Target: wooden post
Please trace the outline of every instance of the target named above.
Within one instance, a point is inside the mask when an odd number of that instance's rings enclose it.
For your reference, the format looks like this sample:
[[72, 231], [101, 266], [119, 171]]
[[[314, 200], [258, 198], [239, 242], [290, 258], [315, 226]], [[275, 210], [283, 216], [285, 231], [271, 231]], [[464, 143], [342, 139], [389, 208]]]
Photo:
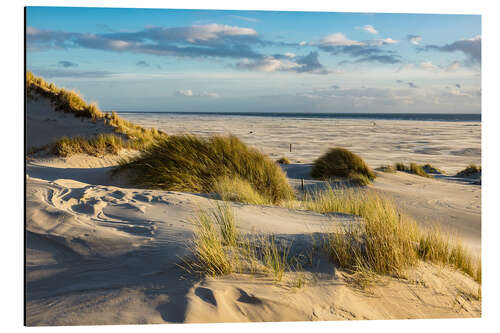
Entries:
[[301, 187], [303, 193], [304, 191], [304, 180], [302, 177], [301, 182]]
[[290, 152], [292, 152], [292, 144], [290, 143], [289, 147], [290, 145]]

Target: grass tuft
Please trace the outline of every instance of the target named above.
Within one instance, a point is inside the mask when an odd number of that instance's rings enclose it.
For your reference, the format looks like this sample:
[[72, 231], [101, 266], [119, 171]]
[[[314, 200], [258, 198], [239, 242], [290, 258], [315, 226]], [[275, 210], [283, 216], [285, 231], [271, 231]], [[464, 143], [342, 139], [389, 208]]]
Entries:
[[193, 269], [211, 276], [215, 276], [231, 274], [235, 269], [229, 253], [225, 250], [225, 240], [217, 226], [222, 226], [218, 223], [225, 218], [222, 215], [214, 224], [213, 217], [218, 216], [217, 212], [212, 213], [201, 210], [193, 221], [195, 226], [193, 250], [196, 260], [188, 266]]
[[329, 185], [326, 190], [321, 190], [308, 194], [302, 203], [303, 208], [322, 213], [340, 212], [360, 216], [360, 220], [336, 227], [333, 231], [326, 234], [324, 248], [332, 260], [341, 268], [357, 276], [358, 282], [367, 282], [360, 278], [376, 274], [403, 276], [406, 269], [415, 266], [419, 260], [448, 265], [467, 274], [480, 283], [481, 279], [481, 262], [475, 259], [467, 251], [459, 239], [453, 238], [437, 228], [426, 230], [419, 227], [414, 220], [400, 212], [392, 201], [373, 191], [363, 191], [359, 189], [332, 189]]
[[476, 177], [481, 176], [481, 172], [482, 172], [481, 166], [478, 166], [474, 164], [471, 164], [467, 166], [467, 167], [456, 174], [457, 177]]
[[410, 165], [406, 165], [400, 162], [395, 164], [395, 166], [396, 170], [417, 175], [422, 177], [429, 178], [434, 178], [426, 172], [423, 167], [415, 163], [410, 163]]
[[346, 149], [342, 148], [331, 148], [322, 156], [315, 160], [311, 171], [311, 175], [313, 178], [326, 180], [338, 178], [350, 180], [355, 183], [366, 185], [375, 179], [376, 175], [367, 165], [362, 158]]
[[243, 267], [248, 267], [251, 273], [263, 272], [271, 274], [275, 282], [281, 281], [285, 272], [289, 267], [289, 262], [290, 245], [284, 245], [276, 240], [276, 236], [262, 234], [255, 237], [244, 237], [238, 230], [235, 216], [230, 203], [218, 203], [212, 208], [199, 211], [193, 221], [195, 228], [193, 246], [194, 261], [190, 262], [184, 261], [184, 268], [191, 271], [212, 276], [220, 276], [243, 271]]
[[445, 174], [445, 171], [444, 171], [440, 169], [435, 167], [428, 163], [426, 163], [426, 164], [422, 166], [422, 168], [426, 173], [435, 174]]
[[391, 165], [384, 165], [380, 166], [377, 170], [382, 171], [380, 172], [391, 173], [395, 173], [396, 171], [395, 167]]
[[[223, 188], [223, 192], [227, 194], [228, 184], [220, 184], [221, 177], [237, 178], [248, 183], [264, 200], [274, 203], [294, 198], [294, 193], [284, 173], [278, 165], [265, 155], [256, 149], [249, 147], [235, 136], [215, 136], [207, 138], [191, 135], [178, 135], [161, 140], [144, 149], [140, 155], [123, 162], [115, 171], [130, 170], [129, 176], [132, 183], [143, 186], [168, 190], [200, 192], [207, 193], [213, 192], [214, 188]], [[241, 182], [237, 186], [243, 186]]]

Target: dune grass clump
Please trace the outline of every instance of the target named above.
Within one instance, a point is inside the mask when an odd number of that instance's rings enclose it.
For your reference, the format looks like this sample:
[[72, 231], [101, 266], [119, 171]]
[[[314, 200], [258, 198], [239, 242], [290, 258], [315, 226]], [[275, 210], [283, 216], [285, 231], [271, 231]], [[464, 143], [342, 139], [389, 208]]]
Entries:
[[284, 200], [289, 200], [294, 197], [294, 193], [284, 173], [279, 166], [268, 157], [256, 149], [249, 147], [235, 136], [214, 136], [207, 138], [191, 135], [176, 135], [160, 140], [143, 150], [140, 155], [122, 162], [114, 171], [130, 170], [129, 174], [131, 182], [137, 185], [168, 190], [187, 191], [202, 193], [211, 193], [221, 185], [217, 183], [222, 177], [237, 178], [248, 183], [261, 198], [272, 203], [277, 203]]
[[338, 212], [356, 215], [362, 218], [358, 221], [338, 227], [335, 231], [327, 235], [326, 248], [333, 261], [337, 263], [339, 267], [351, 272], [366, 271], [382, 274], [400, 276], [405, 269], [415, 264], [417, 260], [417, 255], [414, 250], [414, 242], [418, 239], [416, 224], [410, 219], [400, 214], [393, 203], [389, 200], [373, 192], [364, 192], [359, 190], [347, 189], [336, 190], [329, 188], [327, 190], [314, 194], [305, 207], [317, 212]]
[[285, 156], [284, 156], [280, 158], [276, 161], [279, 164], [289, 164], [291, 163], [289, 159]]
[[395, 164], [396, 171], [400, 171], [417, 175], [422, 177], [429, 178], [434, 178], [426, 172], [423, 167], [415, 163], [411, 163], [408, 165], [404, 165], [406, 164], [400, 162]]
[[441, 169], [435, 167], [428, 163], [426, 163], [426, 164], [422, 166], [422, 168], [426, 173], [435, 174], [446, 174], [444, 173], [446, 172]]
[[481, 176], [481, 172], [482, 172], [481, 166], [478, 166], [474, 164], [471, 164], [467, 166], [467, 167], [456, 174], [457, 177], [474, 177]]
[[465, 249], [460, 240], [447, 235], [437, 228], [426, 230], [420, 228], [414, 220], [399, 211], [393, 202], [373, 191], [364, 191], [357, 189], [333, 189], [328, 186], [326, 190], [320, 190], [307, 196], [303, 204], [303, 208], [322, 213], [340, 212], [360, 216], [360, 220], [338, 227], [326, 234], [324, 247], [330, 257], [341, 268], [351, 273], [366, 276], [373, 274], [391, 275], [399, 277], [403, 276], [406, 269], [413, 267], [417, 264], [418, 260], [447, 265], [459, 270], [470, 276], [480, 283], [481, 279], [481, 264]]
[[376, 175], [367, 165], [362, 158], [346, 149], [342, 148], [331, 148], [322, 156], [315, 160], [311, 171], [311, 175], [313, 178], [325, 180], [339, 178], [348, 180], [361, 185], [366, 185], [375, 179]]
[[263, 205], [270, 204], [269, 200], [267, 200], [260, 195], [252, 186], [249, 182], [238, 177], [231, 177], [225, 176], [217, 179], [213, 186], [213, 190], [221, 200], [228, 201], [233, 201], [248, 204], [259, 205]]

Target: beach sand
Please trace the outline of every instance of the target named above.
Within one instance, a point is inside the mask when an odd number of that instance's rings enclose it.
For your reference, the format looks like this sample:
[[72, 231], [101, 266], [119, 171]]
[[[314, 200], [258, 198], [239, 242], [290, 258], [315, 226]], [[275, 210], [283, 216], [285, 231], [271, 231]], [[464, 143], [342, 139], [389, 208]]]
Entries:
[[[134, 188], [121, 178], [110, 178], [109, 171], [121, 156], [94, 157], [77, 155], [65, 159], [34, 154], [27, 162], [26, 224], [27, 238], [26, 258], [27, 304], [27, 325], [132, 324], [190, 322], [271, 321], [481, 317], [481, 302], [477, 297], [480, 285], [460, 272], [424, 263], [409, 271], [406, 279], [385, 277], [367, 290], [360, 290], [347, 283], [344, 274], [336, 270], [326, 258], [315, 268], [301, 273], [306, 285], [296, 288], [298, 272], [287, 272], [282, 282], [274, 283], [271, 277], [237, 274], [219, 278], [204, 277], [190, 274], [178, 266], [189, 252], [194, 229], [190, 220], [198, 209], [212, 206], [214, 201], [200, 194]], [[285, 168], [293, 186], [299, 186], [302, 178], [307, 186], [314, 186], [316, 181], [308, 177], [309, 163], [330, 146], [343, 146], [360, 154], [372, 167], [397, 161], [429, 162], [451, 173], [463, 168], [467, 163], [480, 161], [480, 126], [464, 123], [378, 121], [374, 128], [364, 121], [299, 120], [259, 118], [251, 121], [242, 118], [205, 120], [201, 117], [166, 118], [161, 121], [135, 115], [127, 119], [138, 123], [158, 127], [168, 133], [191, 132], [205, 135], [230, 132], [274, 157], [286, 155], [295, 162]], [[461, 234], [469, 248], [479, 255], [481, 234], [481, 187], [452, 177], [428, 179], [399, 172], [395, 174], [380, 174], [372, 187], [394, 197], [397, 203], [424, 224], [437, 224]], [[326, 215], [277, 207], [247, 205], [232, 203], [239, 225], [244, 233], [271, 232], [297, 246], [309, 246], [314, 236], [335, 225], [350, 223], [356, 219], [349, 215]], [[28, 102], [28, 115], [32, 108], [39, 108], [40, 118], [56, 117], [45, 126], [63, 125], [50, 106], [39, 100]], [[290, 142], [294, 144], [292, 154], [285, 153]], [[30, 131], [28, 126], [28, 142], [34, 142]], [[421, 154], [422, 149], [435, 154]], [[123, 150], [122, 156], [131, 153]]]
[[[328, 119], [238, 116], [132, 114], [120, 113], [121, 117], [145, 127], [155, 127], [170, 134], [192, 133], [201, 135], [228, 134], [236, 135], [246, 143], [256, 147], [275, 159], [286, 155], [292, 162], [311, 163], [329, 148], [335, 146], [346, 148], [360, 155], [373, 168], [397, 162], [413, 162], [421, 164], [429, 163], [449, 173], [455, 173], [461, 170], [469, 163], [481, 164], [481, 126], [479, 122], [459, 122], [351, 119]], [[288, 151], [292, 143], [292, 153]]]

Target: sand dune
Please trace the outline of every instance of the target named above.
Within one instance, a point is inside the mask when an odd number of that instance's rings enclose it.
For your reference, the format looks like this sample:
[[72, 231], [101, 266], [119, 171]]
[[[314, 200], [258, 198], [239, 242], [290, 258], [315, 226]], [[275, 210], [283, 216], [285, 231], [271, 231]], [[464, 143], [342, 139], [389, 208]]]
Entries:
[[[458, 317], [480, 316], [480, 302], [474, 299], [478, 289], [478, 284], [462, 274], [425, 264], [409, 273], [408, 281], [386, 278], [368, 291], [361, 291], [349, 286], [327, 259], [315, 271], [302, 271], [300, 277], [307, 281], [305, 287], [295, 288], [298, 273], [287, 273], [283, 281], [275, 285], [269, 276], [250, 276], [239, 274], [217, 279], [192, 276], [178, 266], [181, 258], [189, 254], [189, 241], [192, 237], [192, 226], [189, 219], [198, 208], [209, 205], [210, 200], [200, 195], [176, 192], [138, 189], [78, 182], [79, 169], [72, 169], [73, 179], [55, 179], [47, 167], [40, 171], [35, 163], [29, 163], [28, 170], [29, 177], [27, 199], [27, 316], [29, 325], [59, 325], [188, 322], [270, 321]], [[319, 214], [282, 208], [233, 204], [240, 226], [244, 232], [272, 232], [293, 242], [295, 246], [307, 246], [312, 234], [320, 233], [333, 223], [347, 223], [353, 219], [349, 216], [328, 217]], [[88, 172], [103, 173], [100, 168], [89, 168]], [[83, 171], [82, 178], [91, 179]]]
[[[270, 276], [237, 274], [215, 279], [190, 274], [179, 266], [189, 253], [194, 228], [190, 220], [197, 209], [211, 206], [214, 200], [199, 194], [134, 188], [121, 178], [112, 178], [109, 172], [120, 156], [93, 157], [76, 155], [64, 159], [37, 154], [27, 161], [26, 224], [27, 228], [26, 271], [27, 325], [131, 324], [177, 322], [273, 321], [368, 319], [480, 317], [481, 301], [477, 298], [479, 285], [470, 278], [459, 272], [423, 263], [408, 273], [407, 280], [384, 277], [368, 290], [359, 290], [348, 283], [348, 276], [336, 270], [329, 260], [321, 257], [318, 264], [299, 272], [287, 272], [282, 282], [274, 283]], [[326, 142], [318, 132], [322, 123], [310, 121], [301, 126], [287, 124], [279, 135], [272, 124], [257, 123], [245, 128], [261, 134], [254, 139], [242, 134], [243, 139], [273, 155], [280, 155], [288, 141], [282, 138], [288, 132], [298, 133], [296, 140], [303, 140], [292, 157], [306, 161], [315, 157], [331, 142], [361, 151], [375, 167], [379, 163], [410, 156], [438, 156], [436, 165], [450, 171], [466, 163], [452, 152], [465, 148], [461, 155], [478, 154], [477, 129], [467, 137], [458, 137], [449, 124], [427, 124], [421, 130], [428, 134], [438, 128], [444, 130], [430, 146], [446, 141], [449, 146], [441, 156], [413, 152], [421, 146], [415, 142], [422, 139], [409, 124], [401, 123], [401, 128], [388, 133], [379, 128], [373, 129], [369, 137], [379, 141], [348, 140], [354, 124], [347, 128], [339, 121]], [[393, 196], [399, 205], [424, 223], [433, 221], [463, 236], [467, 245], [478, 253], [480, 249], [480, 187], [451, 178], [428, 179], [401, 173], [380, 175], [372, 187]], [[355, 216], [339, 214], [326, 215], [277, 207], [247, 205], [232, 203], [239, 225], [243, 233], [275, 233], [278, 238], [293, 244], [292, 251], [311, 246], [312, 240], [336, 224], [353, 223]], [[71, 135], [74, 127], [72, 116], [52, 115], [52, 107], [41, 99], [28, 106], [28, 113], [42, 114], [28, 129], [28, 145], [43, 139], [48, 143], [54, 139], [47, 133]], [[318, 182], [310, 179], [306, 163], [285, 166], [292, 185], [299, 186], [303, 177], [307, 186], [317, 186]], [[392, 145], [379, 146], [380, 140], [404, 145], [404, 135], [415, 137], [412, 146], [398, 151]], [[234, 123], [225, 124], [239, 135], [244, 129], [242, 120], [235, 118]], [[187, 128], [196, 133], [208, 127], [195, 127], [202, 121], [197, 119], [192, 123], [185, 121]], [[95, 129], [90, 121], [84, 122], [82, 135]], [[445, 135], [454, 136], [455, 143], [450, 143]], [[347, 135], [344, 142], [334, 137]], [[298, 288], [299, 279], [306, 284]], [[121, 151], [122, 157], [131, 152]]]

